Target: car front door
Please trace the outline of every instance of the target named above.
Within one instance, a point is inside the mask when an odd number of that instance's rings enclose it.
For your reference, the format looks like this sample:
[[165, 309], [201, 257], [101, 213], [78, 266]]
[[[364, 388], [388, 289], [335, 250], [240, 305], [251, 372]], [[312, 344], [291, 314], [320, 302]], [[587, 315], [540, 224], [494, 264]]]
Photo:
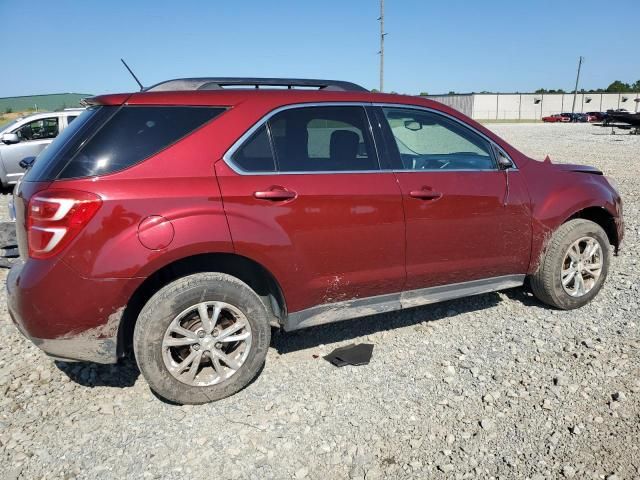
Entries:
[[20, 142], [9, 145], [2, 146], [2, 161], [6, 174], [8, 183], [14, 183], [22, 177], [24, 173], [24, 169], [19, 165], [20, 161], [26, 158], [36, 156], [58, 135], [60, 127], [59, 122], [59, 117], [52, 116], [30, 121], [20, 126], [11, 132], [17, 134]]
[[531, 234], [528, 194], [517, 169], [503, 171], [497, 168], [493, 146], [487, 138], [454, 118], [429, 110], [392, 107], [382, 107], [377, 110], [396, 175], [402, 192], [406, 222], [407, 260], [407, 291], [485, 279], [514, 280], [526, 272], [529, 262]]
[[297, 321], [318, 324], [340, 319], [341, 311], [347, 316], [358, 316], [349, 308], [333, 308], [336, 303], [347, 302], [346, 307], [369, 306], [368, 314], [380, 311], [386, 294], [402, 292], [405, 279], [404, 220], [401, 195], [392, 171], [381, 171], [364, 106], [332, 105], [288, 108], [273, 115], [264, 123], [255, 127], [236, 143], [222, 161], [216, 162], [216, 171], [236, 252], [253, 259], [273, 273], [284, 292], [289, 313], [301, 312]]

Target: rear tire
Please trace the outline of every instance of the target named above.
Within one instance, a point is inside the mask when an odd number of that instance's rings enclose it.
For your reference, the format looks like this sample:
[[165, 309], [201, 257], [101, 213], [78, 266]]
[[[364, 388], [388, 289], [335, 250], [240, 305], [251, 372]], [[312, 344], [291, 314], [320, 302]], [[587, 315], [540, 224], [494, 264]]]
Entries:
[[181, 404], [200, 404], [214, 401], [233, 395], [250, 383], [259, 372], [264, 363], [270, 342], [271, 333], [268, 313], [263, 303], [252, 289], [237, 278], [222, 273], [199, 273], [178, 279], [159, 290], [147, 303], [140, 313], [134, 330], [133, 345], [137, 363], [150, 388], [163, 398]]
[[599, 292], [607, 276], [611, 254], [610, 245], [605, 231], [596, 223], [582, 219], [574, 219], [560, 226], [552, 236], [545, 252], [542, 257], [537, 272], [530, 277], [531, 289], [536, 297], [543, 302], [560, 309], [567, 310], [582, 307], [593, 299]]

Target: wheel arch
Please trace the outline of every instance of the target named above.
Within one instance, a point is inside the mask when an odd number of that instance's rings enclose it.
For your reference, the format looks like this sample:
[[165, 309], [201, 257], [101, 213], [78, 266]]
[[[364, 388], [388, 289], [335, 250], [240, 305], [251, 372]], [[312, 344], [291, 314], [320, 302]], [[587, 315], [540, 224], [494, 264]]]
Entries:
[[532, 244], [531, 258], [528, 273], [533, 274], [538, 268], [553, 234], [560, 227], [571, 220], [579, 218], [592, 221], [602, 227], [606, 233], [610, 243], [614, 247], [616, 255], [620, 245], [620, 241], [615, 216], [612, 212], [615, 204], [607, 202], [603, 204], [593, 199], [589, 199], [560, 212], [554, 209], [554, 204], [549, 205], [549, 209], [540, 209], [534, 213]]
[[610, 243], [617, 251], [620, 241], [617, 228], [614, 217], [607, 209], [601, 206], [591, 206], [578, 211], [562, 222], [563, 224], [571, 220], [579, 218], [591, 221], [599, 225], [606, 233]]
[[118, 356], [121, 357], [131, 350], [134, 328], [141, 310], [151, 297], [161, 288], [175, 280], [191, 274], [205, 272], [214, 272], [225, 273], [235, 277], [242, 281], [255, 291], [271, 314], [271, 325], [277, 327], [282, 325], [287, 314], [286, 300], [279, 283], [272, 273], [259, 263], [247, 257], [233, 253], [202, 253], [175, 260], [159, 268], [144, 280], [135, 290], [131, 296], [123, 313], [118, 332]]

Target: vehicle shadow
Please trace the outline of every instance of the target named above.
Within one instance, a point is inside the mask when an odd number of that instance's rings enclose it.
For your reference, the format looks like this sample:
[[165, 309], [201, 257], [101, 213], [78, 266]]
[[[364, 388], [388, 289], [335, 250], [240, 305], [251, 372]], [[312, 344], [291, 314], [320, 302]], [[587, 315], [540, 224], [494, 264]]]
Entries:
[[102, 386], [124, 388], [133, 386], [140, 374], [140, 372], [135, 361], [132, 357], [126, 357], [116, 364], [112, 364], [106, 365], [87, 362], [74, 362], [54, 361], [57, 368], [70, 378], [73, 382], [86, 387], [95, 387]]
[[[484, 310], [501, 302], [500, 294], [495, 292], [486, 294], [392, 312], [384, 313], [336, 323], [318, 326], [292, 332], [287, 332], [275, 330], [272, 339], [271, 346], [281, 354], [285, 354], [318, 346], [346, 341], [376, 333], [439, 320], [455, 315]], [[538, 306], [544, 308], [533, 296], [522, 288], [514, 288], [503, 292], [512, 300], [518, 301], [527, 306]]]
[[[500, 295], [496, 292], [393, 312], [384, 313], [336, 323], [318, 326], [292, 332], [286, 332], [274, 329], [271, 344], [281, 355], [324, 345], [346, 341], [376, 333], [439, 320], [456, 315], [484, 310], [497, 305], [502, 301]], [[91, 388], [101, 386], [124, 388], [133, 386], [141, 374], [132, 355], [122, 358], [117, 364], [104, 365], [87, 362], [73, 362], [55, 361], [56, 367], [77, 384]], [[515, 288], [501, 292], [510, 299], [519, 302], [528, 307], [546, 308], [523, 288]], [[153, 393], [162, 402], [172, 405], [176, 404]], [[259, 373], [250, 383], [258, 377]]]

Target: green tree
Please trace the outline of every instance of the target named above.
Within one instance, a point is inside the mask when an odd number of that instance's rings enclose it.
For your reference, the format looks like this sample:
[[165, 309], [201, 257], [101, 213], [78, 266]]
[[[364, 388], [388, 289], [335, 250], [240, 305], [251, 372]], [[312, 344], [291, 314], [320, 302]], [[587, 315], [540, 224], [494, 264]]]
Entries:
[[422, 93], [421, 91], [419, 95], [422, 96], [427, 96], [429, 95], [428, 92], [424, 91]]
[[640, 91], [640, 80], [638, 80], [631, 86], [632, 88], [632, 90], [637, 92]]
[[606, 89], [607, 92], [623, 92], [628, 91], [631, 89], [630, 85], [619, 80], [616, 80], [610, 84]]

